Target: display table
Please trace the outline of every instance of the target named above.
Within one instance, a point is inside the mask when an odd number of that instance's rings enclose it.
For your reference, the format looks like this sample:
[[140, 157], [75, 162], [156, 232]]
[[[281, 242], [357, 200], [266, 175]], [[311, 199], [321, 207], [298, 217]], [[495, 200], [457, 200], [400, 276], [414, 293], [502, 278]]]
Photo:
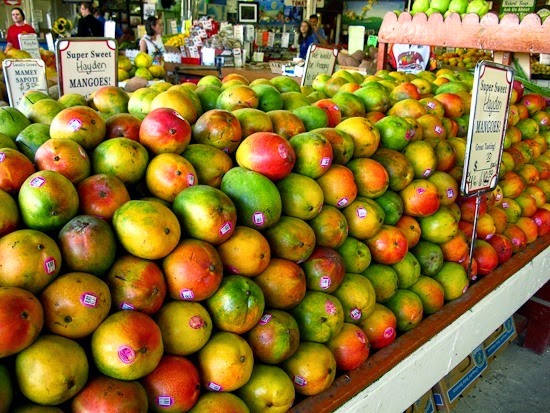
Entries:
[[416, 328], [402, 335], [391, 345], [373, 354], [361, 368], [338, 377], [330, 388], [322, 394], [307, 398], [294, 406], [292, 412], [393, 412], [404, 411], [465, 358], [475, 348], [517, 310], [550, 279], [550, 234], [537, 240], [493, 272], [474, 283], [462, 297], [446, 305], [438, 312], [428, 317]]
[[[195, 78], [210, 75], [216, 76], [222, 78], [229, 74], [234, 73], [244, 76], [250, 81], [262, 78], [267, 79], [271, 79], [282, 74], [278, 73], [273, 73], [269, 67], [264, 65], [260, 66], [248, 65], [244, 68], [228, 67], [221, 67], [221, 75], [215, 66], [190, 65], [169, 63], [165, 63], [165, 67], [166, 71], [174, 74], [177, 83], [186, 78]], [[300, 82], [301, 78], [294, 77], [294, 79]]]

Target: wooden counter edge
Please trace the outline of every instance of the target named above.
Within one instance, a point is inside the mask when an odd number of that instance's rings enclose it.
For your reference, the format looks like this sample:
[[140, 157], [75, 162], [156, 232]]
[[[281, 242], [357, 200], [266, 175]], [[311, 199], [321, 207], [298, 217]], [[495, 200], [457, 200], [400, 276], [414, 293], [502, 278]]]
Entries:
[[318, 395], [308, 397], [294, 406], [290, 411], [295, 413], [304, 412], [327, 413], [335, 410], [377, 380], [416, 350], [426, 343], [447, 326], [451, 324], [472, 307], [528, 263], [550, 245], [550, 233], [545, 236], [539, 238], [494, 271], [472, 284], [467, 292], [462, 297], [447, 304], [438, 312], [424, 319], [419, 326], [397, 338], [395, 342], [373, 354], [359, 369], [342, 374], [337, 378], [329, 389]]

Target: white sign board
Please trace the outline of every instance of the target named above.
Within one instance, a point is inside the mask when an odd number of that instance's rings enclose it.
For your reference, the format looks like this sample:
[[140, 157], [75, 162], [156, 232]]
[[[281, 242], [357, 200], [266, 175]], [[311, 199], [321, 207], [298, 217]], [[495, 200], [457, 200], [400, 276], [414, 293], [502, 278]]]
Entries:
[[178, 33], [177, 28], [177, 23], [176, 19], [170, 19], [168, 20], [169, 24], [170, 32], [172, 34], [176, 34]]
[[330, 75], [333, 73], [338, 52], [338, 49], [326, 48], [313, 44], [309, 46], [305, 62], [305, 70], [302, 79], [301, 86], [311, 86], [316, 76], [324, 73]]
[[349, 26], [348, 31], [349, 35], [348, 46], [349, 53], [351, 54], [359, 50], [364, 50], [365, 40], [365, 26]]
[[41, 59], [5, 59], [2, 63], [6, 86], [11, 107], [17, 107], [21, 99], [26, 92], [30, 90], [36, 90], [41, 91], [47, 94], [48, 90], [47, 82], [45, 72], [45, 62]]
[[509, 102], [512, 89], [513, 77], [513, 71], [511, 67], [481, 60], [477, 65], [475, 70], [470, 120], [469, 124], [461, 190], [463, 194], [468, 195], [493, 190], [497, 185], [508, 116]]
[[41, 59], [39, 48], [39, 44], [37, 34], [34, 33], [30, 34], [18, 34], [20, 49], [25, 51], [29, 53], [33, 59]]
[[115, 32], [116, 34], [116, 22], [111, 20], [107, 20], [104, 24], [104, 37], [110, 38], [114, 38], [116, 37]]
[[57, 67], [59, 80], [60, 96], [69, 93], [77, 93], [87, 97], [93, 92], [104, 86], [118, 86], [117, 54], [118, 55], [116, 40], [112, 39], [100, 38], [70, 38], [68, 39], [59, 39], [56, 44], [57, 56]]

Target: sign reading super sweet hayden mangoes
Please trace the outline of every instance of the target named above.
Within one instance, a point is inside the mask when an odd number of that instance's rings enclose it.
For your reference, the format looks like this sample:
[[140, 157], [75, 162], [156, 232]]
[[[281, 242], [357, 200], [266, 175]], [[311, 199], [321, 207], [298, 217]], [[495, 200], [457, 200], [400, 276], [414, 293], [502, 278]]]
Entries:
[[118, 54], [117, 45], [115, 39], [99, 38], [71, 38], [69, 39], [60, 39], [56, 42], [57, 58], [57, 66], [59, 81], [60, 96], [69, 93], [79, 93], [87, 98], [93, 92], [104, 86], [118, 86], [117, 58]]
[[461, 189], [466, 196], [495, 189], [497, 185], [505, 135], [507, 126], [509, 103], [513, 85], [513, 71], [511, 67], [481, 60], [476, 67], [474, 77], [474, 83], [472, 91], [472, 101]]

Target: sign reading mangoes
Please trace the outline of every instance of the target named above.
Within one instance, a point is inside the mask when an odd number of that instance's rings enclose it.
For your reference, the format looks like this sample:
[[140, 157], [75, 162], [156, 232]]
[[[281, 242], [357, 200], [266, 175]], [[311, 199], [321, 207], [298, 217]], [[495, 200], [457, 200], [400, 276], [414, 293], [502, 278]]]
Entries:
[[336, 62], [336, 58], [338, 53], [338, 49], [325, 48], [313, 44], [309, 46], [305, 62], [305, 68], [301, 83], [302, 86], [311, 86], [315, 77], [319, 74], [326, 74], [330, 75], [333, 73]]
[[59, 81], [60, 96], [69, 93], [79, 93], [87, 98], [93, 92], [104, 86], [117, 86], [118, 82], [117, 59], [118, 53], [115, 39], [97, 38], [87, 39], [71, 38], [69, 39], [60, 39], [56, 42], [57, 58], [57, 66]]
[[41, 59], [5, 59], [2, 63], [4, 76], [5, 78], [10, 106], [17, 108], [21, 99], [26, 92], [30, 90], [34, 90], [41, 91], [47, 94], [48, 90], [47, 82], [45, 72], [45, 62]]
[[507, 124], [509, 105], [513, 81], [513, 71], [511, 67], [481, 60], [477, 65], [475, 70], [470, 120], [469, 124], [461, 189], [463, 194], [468, 195], [493, 190], [497, 184]]
[[500, 11], [502, 13], [507, 13], [516, 14], [521, 17], [525, 16], [526, 14], [533, 13], [535, 10], [536, 0], [502, 0]]
[[18, 38], [19, 38], [20, 49], [25, 51], [29, 53], [33, 59], [39, 59], [41, 58], [39, 49], [39, 45], [38, 38], [36, 34], [32, 33], [33, 34], [19, 34]]

